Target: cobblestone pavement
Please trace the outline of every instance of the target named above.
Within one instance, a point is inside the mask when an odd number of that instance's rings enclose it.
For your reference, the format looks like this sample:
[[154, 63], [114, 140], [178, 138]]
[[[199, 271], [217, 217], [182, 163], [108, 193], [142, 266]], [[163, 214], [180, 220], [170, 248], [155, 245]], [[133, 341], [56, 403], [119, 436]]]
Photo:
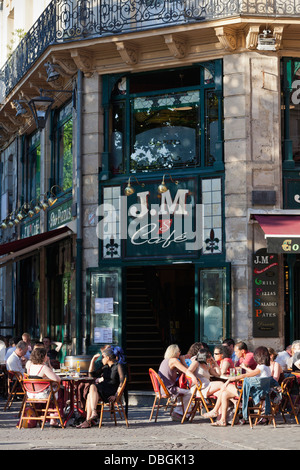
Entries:
[[183, 424], [171, 421], [168, 413], [162, 407], [160, 411], [157, 423], [153, 421], [149, 422], [150, 406], [129, 406], [129, 428], [125, 427], [125, 422], [119, 421], [116, 427], [106, 413], [101, 430], [97, 426], [87, 429], [76, 429], [71, 419], [65, 429], [52, 429], [47, 423], [43, 431], [39, 427], [31, 429], [17, 429], [19, 404], [13, 405], [11, 410], [4, 412], [4, 400], [0, 398], [0, 450], [105, 450], [108, 456], [113, 455], [113, 451], [142, 451], [141, 455], [148, 456], [151, 452], [164, 451], [177, 454], [188, 451], [190, 456], [196, 455], [201, 450], [240, 450], [244, 451], [263, 450], [300, 450], [300, 426], [296, 424], [294, 419], [288, 419], [286, 424], [278, 416], [276, 429], [272, 425], [264, 426], [257, 426], [252, 430], [249, 425], [228, 426], [224, 428], [213, 427], [207, 419], [196, 416], [192, 423], [187, 422]]

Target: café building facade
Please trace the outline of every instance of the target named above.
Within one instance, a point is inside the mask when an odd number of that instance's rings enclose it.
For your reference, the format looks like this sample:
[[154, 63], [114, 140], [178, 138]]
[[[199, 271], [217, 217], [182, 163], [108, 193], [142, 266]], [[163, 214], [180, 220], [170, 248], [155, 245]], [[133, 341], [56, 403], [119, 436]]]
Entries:
[[[104, 344], [118, 344], [124, 348], [130, 365], [132, 388], [144, 388], [148, 382], [148, 368], [158, 366], [168, 345], [177, 342], [185, 353], [193, 341], [204, 341], [212, 347], [226, 337], [244, 340], [251, 350], [262, 344], [279, 350], [300, 336], [298, 295], [300, 238], [298, 227], [299, 207], [298, 127], [300, 43], [298, 39], [298, 8], [294, 2], [222, 2], [214, 10], [215, 2], [160, 2], [136, 2], [130, 14], [126, 3], [105, 2], [106, 10], [95, 0], [80, 11], [78, 1], [51, 1], [1, 72], [5, 88], [0, 108], [2, 180], [1, 221], [14, 221], [21, 207], [26, 216], [19, 223], [1, 230], [1, 259], [2, 319], [0, 330], [18, 334], [28, 329], [34, 338], [47, 334], [64, 343], [62, 354], [93, 354]], [[29, 104], [43, 89], [49, 89], [43, 95], [54, 99], [44, 127], [34, 119]], [[29, 217], [29, 209], [51, 197], [56, 201]], [[30, 42], [37, 31], [45, 39], [38, 52]], [[19, 71], [20, 55], [27, 58], [26, 67]], [[50, 82], [48, 62], [58, 76]], [[18, 112], [17, 104], [21, 104], [27, 113]]]

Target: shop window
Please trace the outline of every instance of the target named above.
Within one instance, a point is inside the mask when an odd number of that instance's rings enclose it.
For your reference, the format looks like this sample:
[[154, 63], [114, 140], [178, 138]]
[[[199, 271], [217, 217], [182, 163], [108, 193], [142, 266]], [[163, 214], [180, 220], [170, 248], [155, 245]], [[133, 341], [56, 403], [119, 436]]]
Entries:
[[65, 191], [72, 188], [73, 178], [73, 130], [72, 107], [72, 101], [56, 113], [54, 120], [55, 138], [55, 147], [53, 167], [53, 181]]
[[169, 169], [185, 166], [197, 166], [199, 163], [199, 109], [200, 93], [198, 89], [194, 91], [146, 96], [136, 98], [131, 101], [132, 121], [132, 142], [130, 160], [130, 171], [136, 172], [141, 170], [156, 169], [164, 168]]
[[[216, 61], [208, 64], [189, 68], [130, 75], [116, 79], [111, 95], [111, 113], [110, 117], [111, 133], [107, 128], [106, 132], [111, 135], [110, 144], [111, 163], [110, 168], [113, 174], [147, 172], [149, 171], [199, 167], [212, 167], [216, 161], [222, 161], [222, 118], [221, 67], [221, 61]], [[110, 76], [110, 83], [115, 81]]]
[[26, 159], [25, 164], [25, 197], [28, 202], [32, 200], [40, 197], [40, 182], [41, 176], [40, 172], [41, 156], [40, 137], [40, 133], [36, 132], [28, 138], [28, 143]]

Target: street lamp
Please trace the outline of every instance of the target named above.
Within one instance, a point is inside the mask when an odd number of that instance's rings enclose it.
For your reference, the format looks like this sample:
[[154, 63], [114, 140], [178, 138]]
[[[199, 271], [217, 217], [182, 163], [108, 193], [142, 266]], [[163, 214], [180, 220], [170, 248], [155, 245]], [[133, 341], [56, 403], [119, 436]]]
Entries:
[[38, 129], [41, 130], [45, 128], [46, 122], [50, 112], [52, 106], [55, 100], [52, 98], [47, 96], [43, 96], [43, 90], [40, 90], [40, 96], [32, 98], [28, 103], [28, 105], [31, 111]]
[[15, 104], [17, 111], [16, 116], [25, 114], [26, 110], [19, 104], [22, 102], [26, 103], [30, 109], [35, 121], [37, 129], [40, 130], [44, 129], [46, 124], [47, 119], [51, 110], [52, 106], [55, 101], [52, 97], [44, 95], [44, 92], [53, 93], [71, 93], [73, 96], [73, 107], [75, 107], [75, 90], [50, 90], [40, 89], [40, 96], [35, 97], [31, 99], [27, 102], [24, 100], [15, 100]]

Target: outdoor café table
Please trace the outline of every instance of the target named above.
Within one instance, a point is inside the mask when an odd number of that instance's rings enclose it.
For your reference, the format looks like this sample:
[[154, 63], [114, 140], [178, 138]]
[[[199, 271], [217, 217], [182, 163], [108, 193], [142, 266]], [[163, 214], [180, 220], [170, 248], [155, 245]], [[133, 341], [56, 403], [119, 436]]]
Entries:
[[57, 374], [61, 376], [61, 381], [64, 387], [65, 391], [64, 404], [67, 400], [70, 410], [65, 418], [64, 425], [66, 425], [71, 418], [76, 410], [82, 415], [85, 416], [85, 411], [81, 409], [79, 405], [78, 394], [78, 386], [82, 383], [92, 383], [96, 380], [93, 377], [85, 376], [81, 374], [78, 376], [76, 376]]

